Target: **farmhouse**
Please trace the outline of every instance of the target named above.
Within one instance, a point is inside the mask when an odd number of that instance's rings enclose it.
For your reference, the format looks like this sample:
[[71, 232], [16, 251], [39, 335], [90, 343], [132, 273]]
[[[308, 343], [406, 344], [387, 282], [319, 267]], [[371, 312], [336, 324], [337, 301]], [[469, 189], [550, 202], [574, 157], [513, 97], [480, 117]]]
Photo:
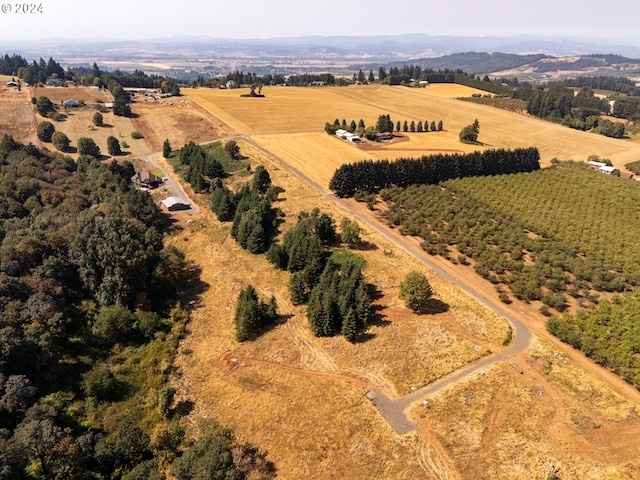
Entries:
[[63, 83], [64, 82], [59, 79], [55, 79], [51, 78], [53, 79], [49, 79], [46, 81], [46, 85], [51, 86], [61, 86]]
[[191, 208], [190, 203], [186, 202], [185, 201], [173, 196], [170, 196], [160, 202], [166, 207], [168, 211], [177, 211], [189, 209]]
[[131, 177], [131, 182], [135, 185], [140, 187], [155, 188], [162, 182], [161, 178], [148, 171], [143, 171], [137, 173]]
[[346, 139], [347, 140], [353, 142], [360, 142], [363, 140], [358, 135], [354, 134], [343, 129], [338, 129], [335, 134], [337, 137]]

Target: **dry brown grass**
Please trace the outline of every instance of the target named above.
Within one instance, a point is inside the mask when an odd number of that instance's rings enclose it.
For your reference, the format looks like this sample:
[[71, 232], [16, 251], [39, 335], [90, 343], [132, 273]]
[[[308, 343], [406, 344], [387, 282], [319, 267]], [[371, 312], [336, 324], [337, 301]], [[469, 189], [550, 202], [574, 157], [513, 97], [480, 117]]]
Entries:
[[428, 406], [416, 406], [413, 411], [422, 427], [432, 429], [450, 454], [464, 478], [491, 479], [495, 478], [542, 479], [556, 472], [560, 478], [601, 479], [622, 479], [639, 478], [640, 462], [636, 454], [637, 448], [632, 439], [640, 433], [635, 405], [621, 397], [604, 384], [586, 376], [572, 360], [543, 341], [536, 339], [530, 355], [519, 358], [511, 364], [504, 364], [438, 395], [431, 399]]
[[37, 143], [34, 107], [30, 104], [31, 96], [28, 89], [22, 88], [19, 93], [17, 88], [7, 87], [7, 82], [11, 81], [12, 77], [8, 76], [0, 75], [0, 104], [1, 108], [0, 119], [0, 136], [7, 134], [11, 135], [17, 140], [24, 143]]
[[[453, 97], [469, 95], [475, 91], [466, 87], [446, 85], [431, 85], [426, 88], [409, 89], [405, 87], [359, 86], [335, 88], [315, 88], [271, 87], [263, 89], [266, 98], [246, 98], [239, 96], [244, 90], [193, 89], [184, 92], [187, 97], [239, 132], [254, 136], [257, 143], [267, 142], [277, 155], [290, 158], [294, 156], [286, 153], [291, 149], [306, 153], [296, 162], [306, 162], [321, 170], [325, 161], [330, 164], [326, 169], [331, 170], [335, 164], [365, 158], [395, 158], [399, 156], [417, 156], [437, 151], [452, 152], [467, 152], [484, 148], [515, 148], [535, 146], [539, 148], [543, 164], [553, 159], [585, 161], [591, 154], [611, 159], [614, 164], [623, 164], [640, 157], [640, 145], [575, 130], [516, 113], [457, 100]], [[443, 121], [444, 131], [409, 135], [411, 141], [394, 143], [372, 151], [360, 151], [356, 145], [347, 144], [355, 153], [347, 154], [343, 145], [334, 141], [335, 153], [331, 154], [323, 143], [317, 145], [318, 156], [312, 157], [314, 141], [300, 136], [284, 135], [277, 146], [276, 134], [313, 130], [320, 133], [327, 121], [333, 122], [334, 118], [358, 121], [361, 117], [367, 125], [373, 125], [380, 114], [389, 114], [393, 121]], [[476, 118], [479, 122], [481, 146], [465, 145], [458, 142], [458, 133], [463, 127], [472, 123]]]
[[[188, 421], [200, 417], [215, 418], [234, 429], [239, 440], [252, 442], [267, 450], [279, 469], [279, 479], [364, 478], [543, 478], [557, 466], [561, 478], [635, 478], [639, 476], [636, 405], [598, 379], [587, 361], [567, 356], [567, 348], [538, 341], [511, 365], [499, 365], [430, 399], [430, 407], [416, 406], [411, 410], [420, 427], [417, 433], [398, 438], [364, 397], [363, 381], [403, 395], [411, 385], [423, 384], [483, 354], [472, 347], [500, 350], [507, 324], [432, 273], [391, 242], [366, 227], [362, 237], [378, 248], [359, 252], [366, 258], [365, 278], [378, 288], [381, 319], [369, 328], [370, 339], [352, 346], [341, 338], [317, 339], [310, 334], [303, 308], [288, 303], [287, 274], [273, 269], [263, 257], [246, 254], [228, 235], [229, 226], [220, 225], [208, 210], [199, 214], [180, 214], [193, 221], [167, 238], [201, 268], [206, 289], [194, 306], [188, 335], [180, 347], [175, 381], [180, 397], [194, 400], [196, 409]], [[584, 159], [594, 153], [618, 163], [639, 156], [640, 146], [574, 131], [526, 117], [448, 98], [465, 94], [435, 84], [423, 89], [364, 87], [313, 89], [267, 88], [264, 99], [240, 98], [240, 91], [184, 90], [189, 103], [133, 103], [133, 110], [140, 115], [124, 132], [136, 129], [145, 135], [146, 148], [159, 149], [165, 137], [177, 148], [189, 140], [214, 140], [216, 135], [250, 134], [250, 139], [324, 186], [339, 163], [367, 158], [392, 157], [405, 149], [467, 149], [456, 140], [458, 130], [478, 117], [481, 127], [480, 139], [497, 147], [538, 146], [546, 162], [554, 157]], [[324, 123], [338, 117], [374, 123], [380, 113], [390, 113], [393, 119], [443, 120], [446, 132], [410, 135], [410, 140], [366, 151], [321, 133]], [[331, 214], [338, 223], [345, 214], [330, 197], [311, 188], [288, 169], [242, 141], [242, 152], [251, 157], [251, 165], [264, 164], [275, 183], [286, 188], [278, 205], [286, 214], [283, 232], [295, 221], [296, 213], [316, 207]], [[237, 294], [250, 282], [264, 299], [273, 293], [287, 319], [253, 343], [236, 343], [232, 323]], [[415, 269], [426, 271], [439, 299], [450, 308], [438, 314], [417, 316], [403, 307], [397, 296], [397, 285], [406, 272]], [[241, 366], [220, 360], [230, 352], [239, 358], [255, 358], [269, 363]], [[512, 311], [525, 310], [537, 332], [544, 329], [538, 314], [514, 303]], [[311, 372], [329, 373], [335, 376], [312, 376]], [[76, 128], [89, 128], [85, 118]], [[344, 381], [345, 375], [359, 381]]]
[[[287, 274], [272, 270], [263, 258], [246, 255], [226, 235], [227, 230], [207, 215], [174, 238], [203, 269], [204, 280], [210, 285], [193, 317], [191, 334], [185, 342], [178, 363], [181, 369], [180, 392], [195, 401], [200, 415], [215, 417], [234, 427], [239, 438], [260, 444], [279, 467], [282, 478], [542, 478], [558, 466], [562, 478], [632, 478], [637, 472], [637, 446], [632, 439], [637, 429], [633, 405], [586, 371], [584, 362], [553, 364], [550, 375], [544, 359], [557, 353], [542, 341], [509, 365], [498, 366], [437, 396], [431, 403], [431, 410], [415, 405], [412, 416], [420, 421], [419, 433], [399, 439], [361, 396], [363, 387], [339, 379], [344, 374], [403, 395], [412, 384], [421, 385], [477, 357], [474, 344], [497, 352], [506, 332], [505, 324], [447, 283], [427, 271], [439, 299], [450, 306], [449, 312], [417, 317], [403, 307], [397, 296], [397, 285], [406, 271], [420, 267], [413, 258], [367, 228], [363, 238], [379, 248], [361, 252], [367, 261], [365, 277], [381, 291], [380, 310], [385, 320], [369, 327], [370, 340], [351, 346], [341, 338], [317, 339], [310, 335], [303, 309], [287, 302]], [[469, 150], [457, 141], [457, 129], [479, 117], [482, 141], [494, 127], [501, 141], [492, 146], [516, 147], [537, 144], [547, 161], [552, 157], [584, 159], [593, 152], [614, 160], [619, 147], [618, 159], [633, 155], [637, 146], [573, 131], [523, 116], [451, 100], [460, 92], [436, 95], [437, 88], [422, 89], [363, 87], [327, 89], [265, 89], [266, 99], [241, 98], [238, 91], [187, 91], [188, 99], [202, 102], [202, 108], [211, 111], [214, 125], [222, 121], [324, 187], [338, 164], [363, 158], [393, 158], [397, 153], [424, 149]], [[409, 140], [366, 151], [320, 132], [325, 121], [350, 116], [355, 101], [374, 123], [381, 110], [390, 112], [393, 118], [444, 120], [445, 132], [409, 135]], [[262, 296], [276, 295], [281, 311], [291, 317], [254, 342], [237, 345], [231, 328], [234, 302], [241, 286], [251, 282]], [[283, 231], [291, 225], [298, 211], [317, 207], [332, 214], [338, 222], [345, 215], [327, 195], [318, 193], [263, 153], [241, 142], [243, 152], [251, 157], [252, 165], [265, 164], [275, 183], [287, 189], [277, 205], [287, 213]], [[270, 362], [233, 368], [219, 359], [229, 351], [238, 358], [255, 358]], [[290, 371], [291, 367], [337, 375], [315, 378]], [[620, 440], [604, 442], [595, 424]], [[590, 465], [590, 449], [599, 448], [596, 467]], [[575, 135], [581, 143], [576, 154], [570, 141]]]

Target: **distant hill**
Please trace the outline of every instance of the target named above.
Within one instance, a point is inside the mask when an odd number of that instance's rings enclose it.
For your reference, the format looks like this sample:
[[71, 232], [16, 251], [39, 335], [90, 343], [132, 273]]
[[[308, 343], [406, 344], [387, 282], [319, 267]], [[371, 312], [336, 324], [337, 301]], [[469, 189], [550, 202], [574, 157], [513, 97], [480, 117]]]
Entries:
[[515, 36], [509, 37], [464, 37], [409, 34], [403, 35], [353, 36], [311, 36], [262, 39], [233, 39], [202, 36], [168, 37], [140, 40], [98, 38], [88, 39], [52, 39], [34, 42], [27, 41], [3, 42], [4, 53], [17, 53], [29, 59], [53, 57], [64, 66], [91, 66], [95, 61], [101, 68], [131, 71], [136, 69], [186, 80], [226, 74], [236, 70], [261, 74], [272, 73], [293, 74], [330, 72], [339, 75], [349, 75], [361, 69], [377, 71], [380, 66], [419, 65], [423, 68], [461, 70], [476, 75], [495, 74], [535, 81], [553, 78], [560, 71], [621, 75], [640, 78], [640, 56], [640, 47], [636, 44], [626, 45], [604, 39], [573, 39], [554, 37]]

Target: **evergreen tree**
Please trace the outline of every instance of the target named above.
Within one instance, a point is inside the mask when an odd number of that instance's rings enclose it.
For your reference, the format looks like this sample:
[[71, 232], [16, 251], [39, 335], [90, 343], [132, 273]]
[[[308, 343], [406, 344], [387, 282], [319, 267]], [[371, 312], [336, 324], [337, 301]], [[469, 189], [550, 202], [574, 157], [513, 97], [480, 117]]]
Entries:
[[169, 141], [169, 139], [165, 139], [163, 143], [163, 148], [162, 153], [164, 158], [169, 158], [170, 155], [172, 151], [171, 145]]
[[347, 315], [344, 319], [342, 324], [341, 333], [349, 342], [353, 343], [356, 338], [358, 328], [357, 323], [357, 318], [353, 308], [350, 308]]
[[262, 165], [258, 165], [255, 170], [252, 182], [253, 187], [263, 195], [267, 190], [271, 184], [271, 180], [270, 176], [268, 172]]
[[110, 135], [107, 139], [107, 147], [109, 155], [114, 156], [121, 155], [122, 153], [119, 141], [116, 137]]

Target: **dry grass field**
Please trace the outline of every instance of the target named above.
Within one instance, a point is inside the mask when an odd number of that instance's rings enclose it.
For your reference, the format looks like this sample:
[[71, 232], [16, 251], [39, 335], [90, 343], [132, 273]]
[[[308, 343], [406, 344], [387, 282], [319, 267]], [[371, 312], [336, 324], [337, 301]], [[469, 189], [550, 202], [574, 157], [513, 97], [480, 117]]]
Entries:
[[[103, 113], [104, 125], [100, 127], [93, 125], [93, 116], [97, 110], [91, 107], [63, 108], [60, 104], [69, 98], [78, 101], [83, 100], [88, 103], [94, 103], [98, 101], [109, 102], [113, 100], [109, 93], [103, 90], [97, 91], [89, 87], [74, 86], [68, 87], [30, 87], [31, 96], [37, 97], [46, 96], [53, 102], [60, 106], [58, 111], [66, 116], [60, 121], [55, 121], [44, 118], [37, 114], [37, 122], [47, 120], [54, 124], [56, 130], [65, 133], [71, 141], [71, 147], [75, 149], [79, 137], [91, 137], [99, 147], [103, 156], [108, 156], [107, 139], [111, 135], [119, 139], [121, 146], [124, 141], [129, 146], [121, 148], [124, 155], [142, 155], [149, 152], [150, 148], [143, 139], [132, 139], [131, 134], [136, 128], [130, 118], [115, 116], [111, 111]], [[77, 152], [73, 151], [68, 154], [73, 157], [77, 156]], [[53, 146], [49, 144], [44, 146], [55, 151]]]
[[9, 134], [13, 136], [17, 140], [26, 143], [37, 143], [35, 119], [35, 111], [30, 102], [31, 98], [28, 89], [23, 88], [20, 92], [15, 88], [6, 86], [7, 82], [12, 80], [11, 76], [0, 75], [0, 104], [2, 108], [0, 114], [0, 135]]
[[[458, 100], [454, 97], [470, 95], [476, 91], [464, 86], [432, 85], [426, 88], [411, 89], [404, 87], [360, 86], [337, 88], [305, 88], [271, 87], [262, 89], [266, 98], [246, 98], [240, 96], [245, 90], [185, 89], [184, 94], [210, 113], [242, 134], [251, 135], [256, 143], [267, 145], [277, 155], [283, 158], [298, 156], [297, 152], [306, 153], [304, 158], [298, 158], [296, 162], [309, 162], [319, 169], [328, 161], [327, 171], [332, 170], [337, 163], [367, 158], [396, 158], [400, 156], [416, 156], [437, 152], [466, 152], [484, 148], [516, 148], [534, 146], [539, 148], [543, 165], [553, 159], [585, 161], [591, 154], [610, 159], [617, 166], [640, 158], [640, 145], [574, 130], [531, 117]], [[361, 150], [354, 144], [346, 145], [355, 152], [346, 156], [344, 146], [336, 146], [336, 155], [328, 156], [324, 144], [320, 147], [316, 158], [311, 157], [316, 132], [321, 132], [326, 122], [333, 122], [334, 118], [358, 121], [361, 117], [368, 126], [374, 124], [380, 114], [390, 114], [392, 121], [443, 121], [444, 131], [408, 134], [409, 141], [397, 142], [372, 150]], [[472, 123], [476, 118], [479, 122], [481, 146], [465, 145], [458, 142], [458, 133], [463, 127]], [[308, 139], [301, 135], [291, 136], [294, 132], [310, 133], [313, 138]], [[326, 172], [317, 177], [327, 177]]]
[[[363, 394], [369, 387], [380, 387], [393, 396], [402, 395], [490, 352], [502, 351], [508, 323], [432, 272], [394, 242], [364, 224], [362, 237], [372, 248], [356, 251], [366, 259], [365, 278], [380, 292], [375, 302], [379, 316], [358, 343], [351, 345], [342, 338], [314, 338], [310, 332], [303, 308], [291, 305], [288, 293], [288, 274], [274, 270], [264, 257], [246, 254], [229, 236], [230, 225], [221, 225], [205, 207], [198, 214], [178, 214], [179, 223], [166, 241], [179, 247], [201, 271], [202, 292], [192, 311], [187, 336], [181, 344], [173, 381], [179, 397], [196, 403], [186, 423], [188, 434], [196, 434], [199, 418], [214, 418], [233, 428], [239, 441], [249, 441], [266, 450], [281, 479], [545, 479], [556, 471], [561, 479], [640, 479], [639, 396], [619, 387], [610, 374], [544, 334], [543, 316], [525, 305], [513, 304], [510, 311], [525, 318], [535, 335], [529, 350], [428, 399], [428, 405], [416, 404], [410, 411], [418, 431], [398, 437]], [[461, 86], [433, 85], [423, 89], [370, 86], [338, 88], [263, 88], [264, 98], [241, 98], [242, 90], [184, 90], [185, 97], [161, 102], [137, 102], [131, 105], [137, 117], [119, 126], [109, 113], [104, 121], [127, 137], [135, 129], [146, 137], [135, 148], [140, 155], [159, 150], [165, 137], [177, 148], [190, 140], [204, 142], [234, 136], [253, 165], [265, 165], [274, 183], [285, 189], [276, 205], [287, 215], [279, 230], [286, 231], [300, 211], [316, 207], [331, 214], [338, 224], [347, 213], [324, 191], [313, 188], [288, 169], [292, 167], [325, 188], [334, 169], [342, 163], [367, 158], [392, 158], [436, 151], [469, 151], [456, 138], [461, 128], [479, 118], [481, 140], [490, 147], [538, 146], [545, 162], [553, 158], [584, 160], [593, 153], [620, 163], [640, 158], [640, 145], [587, 134], [512, 113], [455, 100], [472, 92]], [[373, 124], [381, 113], [389, 113], [393, 120], [443, 120], [444, 132], [409, 134], [406, 140], [366, 150], [323, 133], [324, 123], [339, 117]], [[263, 299], [275, 294], [283, 320], [256, 341], [239, 344], [234, 338], [233, 317], [237, 295], [246, 284], [252, 284]], [[413, 268], [426, 272], [443, 308], [427, 315], [415, 315], [404, 307], [398, 297], [398, 283]], [[90, 130], [89, 119], [69, 117], [55, 128], [79, 128], [73, 139]], [[471, 275], [462, 267], [450, 267], [459, 276]], [[477, 286], [492, 292], [489, 282]]]
[[[636, 415], [637, 395], [628, 399], [584, 366], [589, 363], [566, 354], [572, 350], [537, 337], [532, 348], [509, 364], [498, 366], [431, 399], [428, 408], [417, 404], [411, 412], [419, 425], [418, 433], [399, 438], [384, 424], [376, 423], [376, 414], [359, 396], [363, 389], [341, 377], [363, 379], [402, 396], [410, 385], [426, 383], [454, 365], [450, 361], [476, 343], [498, 351], [504, 323], [491, 321], [485, 310], [431, 274], [439, 298], [453, 307], [449, 312], [427, 317], [414, 317], [397, 300], [397, 283], [414, 261], [370, 231], [365, 237], [379, 249], [365, 252], [367, 279], [380, 288], [387, 322], [370, 327], [373, 340], [351, 346], [340, 339], [315, 339], [309, 335], [303, 313], [289, 305], [283, 310], [293, 316], [252, 344], [236, 345], [227, 329], [225, 342], [218, 338], [226, 329], [219, 323], [225, 315], [228, 328], [233, 311], [224, 301], [230, 296], [217, 294], [211, 314], [195, 310], [192, 333], [184, 346], [188, 355], [181, 355], [182, 392], [198, 399], [203, 411], [230, 422], [241, 436], [265, 447], [281, 469], [282, 478], [488, 478], [539, 479], [556, 472], [563, 478], [633, 478], [640, 475], [639, 449], [631, 439], [640, 432]], [[265, 89], [266, 99], [247, 99], [232, 91], [215, 91], [205, 100], [194, 98], [191, 91], [186, 94], [211, 112], [216, 121], [223, 120], [284, 162], [325, 187], [338, 164], [359, 159], [417, 155], [423, 149], [469, 151], [456, 140], [458, 130], [478, 117], [481, 127], [480, 139], [492, 147], [538, 146], [545, 162], [555, 157], [583, 160], [594, 153], [617, 163], [640, 157], [639, 146], [578, 132], [527, 117], [454, 100], [459, 91], [437, 94], [437, 88], [411, 90], [398, 88], [356, 87], [345, 89], [293, 89], [279, 116], [273, 106], [246, 111], [241, 104], [285, 96], [282, 89]], [[350, 114], [353, 102], [363, 103], [365, 122], [374, 122], [380, 113], [390, 113], [393, 119], [443, 119], [445, 132], [408, 135], [410, 139], [368, 151], [322, 133], [324, 122], [333, 118], [360, 118], [363, 114]], [[243, 145], [243, 151], [267, 166], [277, 184], [285, 186], [283, 208], [290, 219], [298, 210], [315, 206], [335, 213], [328, 198], [309, 188], [276, 163]], [[286, 283], [256, 267], [240, 268], [242, 279], [247, 275], [263, 295], [275, 294], [280, 302], [286, 302]], [[344, 427], [344, 416], [332, 414], [331, 405], [341, 405], [353, 393], [351, 408], [358, 408], [359, 426]], [[292, 106], [291, 101], [301, 102], [320, 91], [326, 113], [318, 112], [316, 103]], [[259, 389], [276, 403], [264, 411], [252, 400]], [[335, 380], [286, 370], [283, 366], [336, 374]], [[212, 263], [238, 266], [238, 258], [223, 261], [208, 250], [205, 255]], [[221, 287], [230, 270], [222, 268], [210, 285]], [[188, 243], [196, 256], [203, 246], [191, 243], [200, 236], [193, 231]], [[596, 426], [622, 440], [604, 442]], [[370, 450], [386, 453], [371, 457], [361, 449], [364, 437]], [[303, 398], [291, 398], [283, 393], [302, 388]], [[250, 416], [240, 413], [245, 400], [252, 405]], [[229, 350], [236, 363], [218, 361]], [[535, 331], [544, 331], [542, 318], [535, 319]], [[364, 456], [362, 464], [354, 464], [355, 452]], [[334, 384], [341, 385], [341, 395], [335, 396]], [[310, 118], [317, 118], [321, 123], [312, 128]], [[380, 456], [389, 469], [380, 470]], [[236, 294], [244, 283], [236, 279]], [[228, 382], [237, 382], [232, 393]], [[294, 434], [289, 425], [300, 425]], [[249, 359], [260, 359], [265, 363], [252, 363]], [[309, 116], [299, 114], [310, 107]], [[211, 373], [211, 364], [221, 371]]]

